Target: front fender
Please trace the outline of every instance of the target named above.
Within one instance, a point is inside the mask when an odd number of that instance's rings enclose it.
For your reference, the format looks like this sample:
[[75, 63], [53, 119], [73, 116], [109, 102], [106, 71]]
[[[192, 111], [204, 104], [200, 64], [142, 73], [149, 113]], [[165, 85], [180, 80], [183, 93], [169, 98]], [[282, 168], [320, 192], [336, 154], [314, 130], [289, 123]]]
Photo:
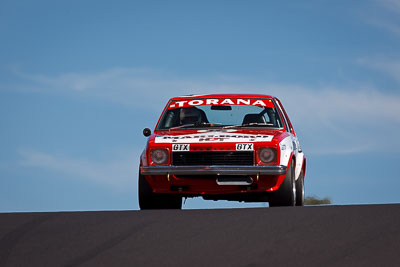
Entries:
[[140, 166], [145, 166], [149, 165], [147, 163], [146, 150], [145, 148], [141, 154], [140, 159]]

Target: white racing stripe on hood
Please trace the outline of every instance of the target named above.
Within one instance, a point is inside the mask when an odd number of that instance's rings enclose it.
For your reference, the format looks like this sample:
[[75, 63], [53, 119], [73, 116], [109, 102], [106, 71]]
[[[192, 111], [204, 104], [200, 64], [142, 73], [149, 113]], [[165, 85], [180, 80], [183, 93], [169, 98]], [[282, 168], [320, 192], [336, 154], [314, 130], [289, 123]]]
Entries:
[[218, 134], [207, 134], [199, 134], [177, 135], [173, 135], [155, 136], [155, 143], [192, 143], [213, 142], [269, 142], [273, 140], [273, 135], [262, 135], [240, 134], [228, 134], [224, 133]]

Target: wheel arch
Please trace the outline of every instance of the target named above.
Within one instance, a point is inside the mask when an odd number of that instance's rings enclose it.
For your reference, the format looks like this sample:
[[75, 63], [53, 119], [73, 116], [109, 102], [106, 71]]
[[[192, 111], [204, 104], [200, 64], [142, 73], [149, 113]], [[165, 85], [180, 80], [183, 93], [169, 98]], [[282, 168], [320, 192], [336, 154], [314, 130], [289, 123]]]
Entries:
[[306, 172], [306, 168], [307, 164], [306, 163], [306, 157], [304, 157], [303, 162], [302, 170], [303, 172], [303, 176], [305, 180]]
[[294, 166], [296, 166], [296, 157], [294, 153], [292, 152], [289, 159], [287, 167], [287, 171], [288, 171], [293, 161]]

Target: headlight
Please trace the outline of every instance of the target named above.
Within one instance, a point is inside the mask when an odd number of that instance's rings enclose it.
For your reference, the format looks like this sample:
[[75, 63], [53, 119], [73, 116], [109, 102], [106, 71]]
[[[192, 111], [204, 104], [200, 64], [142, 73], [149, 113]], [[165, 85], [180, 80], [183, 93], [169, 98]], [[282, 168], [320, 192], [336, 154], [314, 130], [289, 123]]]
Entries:
[[270, 163], [274, 161], [276, 156], [276, 152], [275, 149], [266, 147], [259, 149], [258, 154], [260, 160], [264, 163]]
[[166, 149], [153, 149], [150, 154], [152, 161], [156, 164], [164, 164], [168, 162], [168, 150]]

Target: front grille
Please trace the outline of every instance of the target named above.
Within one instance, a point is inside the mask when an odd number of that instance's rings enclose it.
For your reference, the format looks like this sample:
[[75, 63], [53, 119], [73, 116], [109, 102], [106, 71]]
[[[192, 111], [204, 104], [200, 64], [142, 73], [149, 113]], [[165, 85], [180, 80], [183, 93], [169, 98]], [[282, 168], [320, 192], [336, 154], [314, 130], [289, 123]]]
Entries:
[[194, 151], [192, 152], [172, 152], [172, 164], [177, 166], [194, 165], [254, 165], [254, 155], [253, 151]]

